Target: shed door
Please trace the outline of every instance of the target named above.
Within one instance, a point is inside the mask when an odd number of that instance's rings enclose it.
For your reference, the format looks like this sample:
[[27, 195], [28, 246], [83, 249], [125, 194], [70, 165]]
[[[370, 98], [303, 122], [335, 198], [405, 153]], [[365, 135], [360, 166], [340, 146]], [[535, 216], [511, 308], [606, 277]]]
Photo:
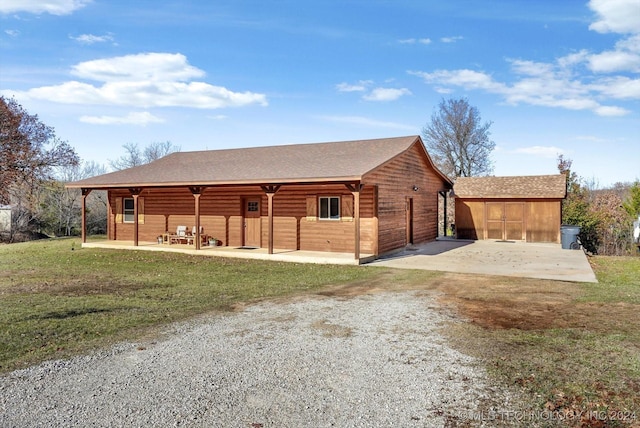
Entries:
[[486, 202], [487, 218], [487, 239], [506, 240], [520, 240], [524, 239], [524, 203], [520, 202]]
[[518, 202], [507, 202], [505, 205], [505, 240], [523, 240], [525, 235], [524, 232], [524, 203]]
[[244, 204], [244, 241], [243, 245], [249, 247], [261, 247], [261, 222], [260, 203], [260, 199], [256, 198], [254, 199], [245, 199]]

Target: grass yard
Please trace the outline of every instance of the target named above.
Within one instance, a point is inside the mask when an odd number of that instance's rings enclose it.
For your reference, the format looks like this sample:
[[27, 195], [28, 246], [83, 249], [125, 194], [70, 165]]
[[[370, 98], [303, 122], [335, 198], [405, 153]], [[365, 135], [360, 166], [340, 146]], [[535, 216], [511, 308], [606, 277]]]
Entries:
[[452, 304], [471, 322], [457, 323], [449, 329], [449, 335], [461, 349], [486, 361], [490, 372], [498, 382], [515, 387], [524, 393], [537, 415], [566, 418], [560, 425], [592, 427], [640, 426], [640, 257], [594, 257], [591, 261], [600, 283], [569, 283], [522, 279], [515, 282], [511, 279], [496, 277], [477, 278], [475, 290], [458, 282], [435, 287], [445, 292], [443, 301]]
[[[136, 340], [157, 333], [162, 325], [212, 311], [228, 310], [254, 300], [312, 293], [347, 297], [359, 294], [414, 289], [435, 291], [442, 304], [460, 314], [463, 319], [447, 325], [443, 332], [457, 348], [484, 361], [495, 382], [522, 394], [530, 411], [566, 416], [561, 425], [587, 427], [640, 426], [640, 257], [595, 257], [590, 259], [600, 283], [594, 284], [419, 271], [221, 259], [170, 253], [97, 249], [81, 249], [77, 239], [61, 239], [0, 246], [0, 373], [53, 358], [62, 358], [122, 340]], [[539, 425], [556, 426], [556, 422], [538, 419]]]
[[135, 338], [149, 333], [155, 327], [214, 310], [229, 310], [236, 304], [253, 300], [313, 291], [325, 285], [362, 281], [375, 275], [377, 271], [350, 266], [335, 266], [268, 262], [233, 259], [223, 259], [170, 253], [95, 249], [81, 249], [78, 239], [58, 239], [0, 246], [0, 373], [48, 359], [64, 357], [121, 340]]

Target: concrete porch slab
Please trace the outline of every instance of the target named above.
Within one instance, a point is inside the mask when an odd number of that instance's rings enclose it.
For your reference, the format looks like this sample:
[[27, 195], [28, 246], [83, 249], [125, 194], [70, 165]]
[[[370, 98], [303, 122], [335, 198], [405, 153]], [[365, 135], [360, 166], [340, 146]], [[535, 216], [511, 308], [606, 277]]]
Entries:
[[82, 245], [83, 248], [104, 248], [130, 250], [175, 252], [179, 253], [204, 256], [267, 260], [274, 261], [305, 263], [351, 265], [356, 265], [369, 262], [375, 259], [372, 254], [361, 254], [360, 261], [356, 260], [353, 253], [345, 253], [310, 251], [282, 249], [274, 249], [274, 254], [268, 254], [267, 248], [222, 247], [212, 247], [204, 246], [200, 250], [196, 250], [193, 245], [173, 244], [175, 245], [158, 244], [154, 242], [145, 242], [139, 241], [139, 246], [134, 246], [133, 241], [90, 241]]

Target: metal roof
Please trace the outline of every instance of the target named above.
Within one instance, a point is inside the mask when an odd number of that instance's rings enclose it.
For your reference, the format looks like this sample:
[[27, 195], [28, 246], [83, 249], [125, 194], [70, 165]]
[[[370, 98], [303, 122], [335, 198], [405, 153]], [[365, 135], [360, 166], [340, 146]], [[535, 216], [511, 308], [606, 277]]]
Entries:
[[566, 177], [563, 173], [554, 175], [522, 176], [459, 177], [455, 182], [454, 187], [454, 193], [457, 198], [551, 198], [555, 199], [560, 198], [565, 198], [566, 194]]
[[451, 181], [433, 165], [419, 136], [407, 136], [392, 138], [275, 146], [173, 153], [147, 164], [70, 183], [66, 187], [81, 188], [156, 187], [165, 186], [304, 183], [340, 181], [360, 181], [368, 173], [408, 150], [415, 144], [420, 144], [428, 161], [445, 182]]

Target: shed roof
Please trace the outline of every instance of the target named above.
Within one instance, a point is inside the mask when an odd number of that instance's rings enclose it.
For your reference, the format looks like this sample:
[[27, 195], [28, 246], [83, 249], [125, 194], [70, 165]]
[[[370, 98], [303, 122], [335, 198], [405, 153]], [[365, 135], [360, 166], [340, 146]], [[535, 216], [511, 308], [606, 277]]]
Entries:
[[70, 183], [67, 187], [100, 188], [198, 185], [247, 184], [270, 184], [361, 180], [368, 173], [408, 150], [415, 144], [419, 144], [430, 164], [444, 181], [451, 184], [450, 180], [433, 165], [419, 136], [407, 136], [392, 138], [275, 146], [173, 153], [147, 164]]
[[566, 197], [566, 178], [564, 174], [557, 174], [555, 175], [521, 176], [479, 177], [459, 177], [454, 184], [454, 193], [456, 197], [461, 198], [546, 198], [561, 199]]

